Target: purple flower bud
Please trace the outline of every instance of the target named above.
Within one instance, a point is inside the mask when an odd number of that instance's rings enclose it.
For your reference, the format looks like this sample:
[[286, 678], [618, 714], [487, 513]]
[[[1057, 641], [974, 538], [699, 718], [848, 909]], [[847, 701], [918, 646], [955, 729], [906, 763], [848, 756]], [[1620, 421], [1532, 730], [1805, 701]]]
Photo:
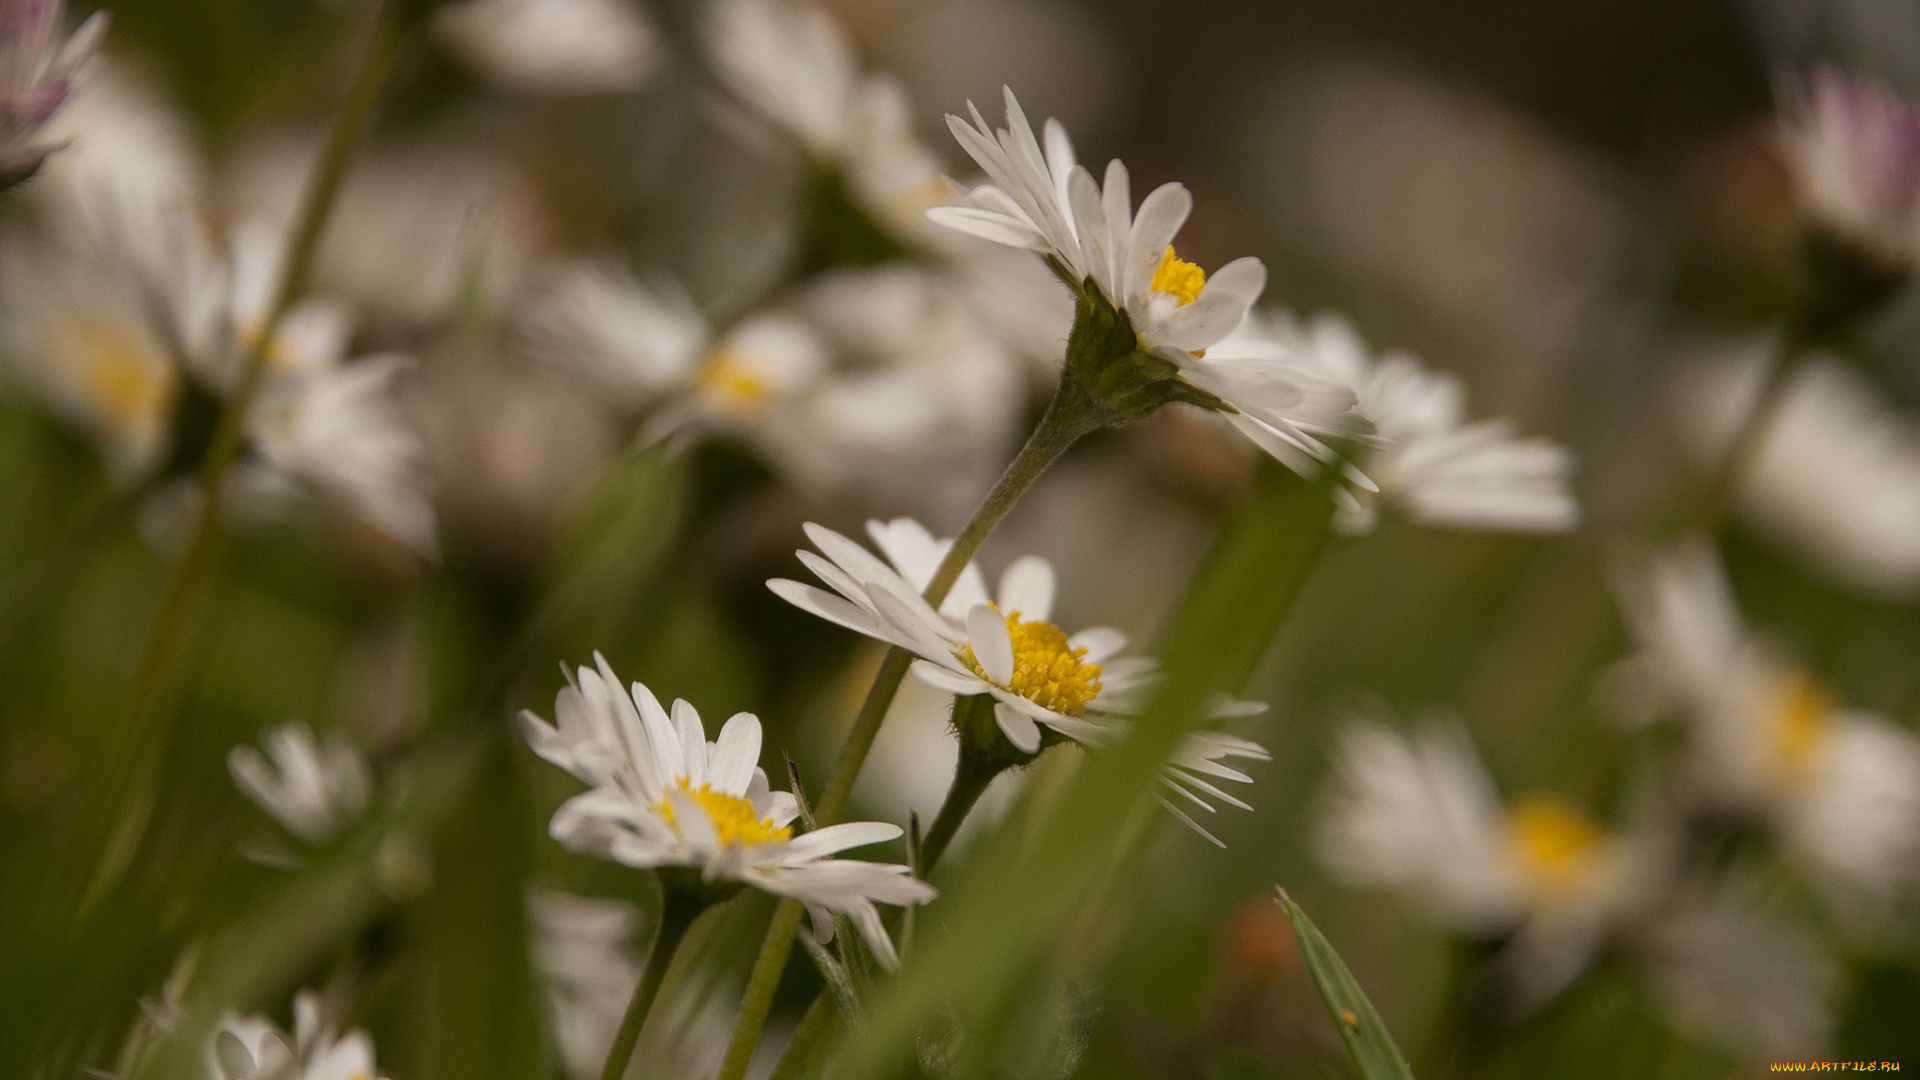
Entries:
[[55, 37], [64, 15], [64, 0], [0, 0], [0, 191], [31, 177], [53, 147], [37, 142], [38, 135], [72, 91], [76, 74], [97, 47], [107, 28], [106, 12], [98, 12], [56, 48]]

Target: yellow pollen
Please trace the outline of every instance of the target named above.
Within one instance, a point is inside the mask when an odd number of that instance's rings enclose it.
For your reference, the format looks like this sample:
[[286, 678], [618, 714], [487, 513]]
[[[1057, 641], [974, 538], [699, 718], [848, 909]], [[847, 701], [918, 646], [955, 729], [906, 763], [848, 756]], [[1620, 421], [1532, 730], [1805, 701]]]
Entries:
[[723, 349], [710, 354], [698, 374], [699, 389], [727, 412], [741, 414], [757, 412], [771, 396], [771, 389], [764, 378], [743, 362], [744, 358], [730, 350]]
[[[761, 819], [747, 799], [714, 791], [707, 783], [694, 790], [684, 777], [679, 782], [680, 787], [705, 809], [715, 825], [720, 845], [736, 844], [749, 845], [792, 838], [791, 827], [774, 828], [771, 819]], [[671, 825], [675, 820], [671, 799], [663, 799], [658, 808], [664, 819]]]
[[1177, 258], [1174, 247], [1169, 245], [1149, 285], [1152, 290], [1172, 295], [1178, 299], [1178, 306], [1184, 306], [1193, 302], [1197, 299], [1206, 283], [1206, 275], [1198, 265]]
[[169, 368], [154, 363], [139, 340], [105, 322], [89, 322], [68, 326], [63, 336], [74, 358], [81, 386], [102, 419], [116, 431], [135, 431], [164, 409], [172, 390]]
[[[1071, 647], [1064, 632], [1046, 621], [1021, 621], [1019, 611], [1013, 611], [1004, 616], [1012, 643], [1014, 670], [1006, 689], [1055, 712], [1076, 717], [1101, 691], [1101, 665], [1082, 661], [1088, 649]], [[969, 644], [961, 658], [982, 678], [987, 677]]]
[[1768, 704], [1766, 717], [1767, 764], [1778, 779], [1792, 785], [1806, 782], [1816, 769], [1826, 745], [1833, 721], [1833, 703], [1805, 673], [1796, 672], [1783, 678]]
[[1508, 841], [1520, 867], [1524, 886], [1539, 899], [1551, 900], [1576, 892], [1589, 883], [1599, 867], [1605, 836], [1604, 831], [1581, 811], [1558, 800], [1538, 795], [1521, 798], [1507, 812]]

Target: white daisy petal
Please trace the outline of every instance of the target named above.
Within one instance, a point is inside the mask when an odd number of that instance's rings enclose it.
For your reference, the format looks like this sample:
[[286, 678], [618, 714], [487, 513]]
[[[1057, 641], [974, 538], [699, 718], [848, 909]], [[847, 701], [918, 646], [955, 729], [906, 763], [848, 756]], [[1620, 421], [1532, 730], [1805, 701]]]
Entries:
[[1004, 618], [990, 606], [982, 604], [971, 609], [966, 616], [967, 631], [975, 658], [988, 681], [1003, 686], [1011, 681], [1014, 669], [1014, 659], [1010, 634]]

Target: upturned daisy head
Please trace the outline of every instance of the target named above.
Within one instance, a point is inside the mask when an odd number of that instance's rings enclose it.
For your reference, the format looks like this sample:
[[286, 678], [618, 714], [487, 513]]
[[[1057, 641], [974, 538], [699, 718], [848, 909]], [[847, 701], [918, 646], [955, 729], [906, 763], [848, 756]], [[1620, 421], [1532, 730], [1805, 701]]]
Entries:
[[911, 877], [909, 866], [829, 858], [842, 850], [895, 840], [903, 831], [890, 823], [858, 822], [833, 825], [795, 835], [798, 802], [792, 793], [773, 791], [758, 764], [762, 728], [753, 714], [735, 713], [709, 743], [696, 709], [679, 699], [668, 709], [640, 682], [624, 692], [606, 660], [596, 653], [595, 666], [574, 671], [555, 700], [556, 727], [529, 711], [519, 713], [520, 728], [535, 753], [592, 786], [561, 806], [550, 823], [550, 834], [567, 848], [639, 869], [696, 871], [703, 886], [741, 885], [804, 902], [812, 915], [817, 937], [831, 938], [836, 914], [849, 918], [881, 962], [892, 967], [898, 960], [874, 904], [922, 904], [936, 895], [932, 887]]
[[[917, 521], [870, 522], [867, 531], [885, 558], [832, 530], [809, 522], [805, 530], [820, 552], [798, 551], [801, 561], [834, 591], [784, 579], [771, 580], [768, 587], [793, 604], [827, 620], [915, 654], [912, 673], [925, 684], [958, 696], [990, 696], [996, 725], [1011, 746], [1027, 756], [1041, 751], [1048, 733], [1096, 749], [1124, 736], [1127, 716], [1140, 710], [1159, 673], [1152, 658], [1125, 655], [1127, 635], [1111, 627], [1094, 627], [1070, 634], [1051, 621], [1055, 590], [1055, 571], [1045, 559], [1029, 554], [1009, 564], [991, 593], [978, 567], [970, 563], [938, 610], [920, 596], [952, 542], [936, 538]], [[1217, 733], [1199, 733], [1183, 741], [1162, 771], [1162, 782], [1184, 800], [1211, 814], [1215, 809], [1206, 796], [1246, 809], [1248, 805], [1222, 790], [1208, 778], [1250, 783], [1252, 778], [1222, 762], [1234, 758], [1268, 760], [1267, 751], [1249, 741]], [[1255, 703], [1223, 702], [1215, 715], [1241, 714], [1263, 708]], [[1210, 841], [1219, 842], [1164, 797], [1166, 807]]]
[[1264, 289], [1267, 271], [1258, 258], [1241, 257], [1210, 273], [1179, 256], [1172, 242], [1192, 210], [1192, 196], [1181, 183], [1163, 183], [1134, 208], [1128, 169], [1117, 158], [1108, 164], [1102, 182], [1077, 162], [1066, 130], [1051, 118], [1044, 126], [1045, 151], [1011, 90], [1005, 90], [1006, 128], [993, 128], [970, 103], [970, 121], [949, 115], [948, 127], [989, 178], [967, 194], [963, 205], [929, 209], [932, 220], [979, 237], [1042, 255], [1080, 293], [1081, 311], [1069, 349], [1068, 371], [1120, 416], [1132, 418], [1175, 399], [1247, 419], [1240, 427], [1287, 465], [1306, 472], [1336, 456], [1323, 440], [1355, 434], [1365, 427], [1352, 412], [1352, 390], [1293, 365], [1208, 362], [1208, 351], [1241, 325]]

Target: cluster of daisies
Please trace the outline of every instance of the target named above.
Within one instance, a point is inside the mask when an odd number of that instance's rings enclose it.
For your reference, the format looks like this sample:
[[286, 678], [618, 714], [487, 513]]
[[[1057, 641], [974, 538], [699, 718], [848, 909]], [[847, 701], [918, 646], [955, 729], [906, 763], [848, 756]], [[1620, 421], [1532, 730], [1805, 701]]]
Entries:
[[[797, 0], [714, 0], [698, 7], [698, 43], [740, 137], [797, 165], [802, 206], [775, 267], [742, 296], [702, 303], [670, 275], [602, 252], [538, 258], [457, 242], [427, 271], [405, 232], [323, 252], [319, 293], [288, 298], [286, 169], [264, 166], [222, 185], [153, 91], [110, 63], [78, 78], [105, 25], [96, 17], [59, 43], [60, 3], [4, 4], [0, 68], [0, 184], [23, 185], [28, 207], [0, 238], [0, 326], [17, 383], [94, 437], [163, 553], [208, 498], [242, 521], [330, 503], [425, 558], [442, 542], [422, 436], [395, 386], [409, 359], [355, 348], [371, 338], [451, 338], [463, 295], [511, 350], [579, 384], [639, 446], [729, 440], [810, 494], [912, 504], [947, 519], [966, 512], [1015, 453], [1036, 385], [1103, 426], [1174, 407], [1328, 488], [1336, 533], [1362, 535], [1391, 513], [1425, 526], [1548, 534], [1578, 526], [1569, 452], [1502, 419], [1470, 417], [1462, 382], [1403, 353], [1376, 354], [1343, 319], [1261, 307], [1267, 269], [1249, 256], [1208, 271], [1177, 249], [1194, 200], [1178, 182], [1135, 197], [1126, 165], [1082, 166], [1061, 123], [1033, 125], [1009, 89], [998, 126], [974, 107], [947, 127], [983, 176], [963, 184], [914, 132], [904, 88], [863, 68], [832, 17]], [[1819, 1044], [1827, 961], [1819, 948], [1745, 898], [1740, 881], [1699, 872], [1706, 847], [1759, 838], [1804, 872], [1822, 903], [1869, 918], [1920, 876], [1920, 740], [1887, 719], [1844, 708], [1772, 638], [1748, 627], [1709, 540], [1691, 537], [1633, 561], [1615, 576], [1635, 651], [1607, 675], [1605, 697], [1628, 725], [1673, 724], [1680, 749], [1611, 827], [1558, 797], [1504, 797], [1459, 722], [1355, 724], [1342, 735], [1318, 837], [1325, 862], [1343, 881], [1404, 892], [1455, 934], [1488, 947], [1489, 1011], [1517, 1015], [1565, 991], [1609, 949], [1634, 958], [1679, 1015], [1736, 1043], [1783, 1051]], [[888, 970], [907, 947], [881, 910], [936, 902], [918, 867], [846, 854], [903, 838], [898, 821], [815, 822], [802, 790], [774, 790], [759, 718], [739, 712], [710, 733], [695, 706], [621, 679], [598, 654], [567, 674], [551, 715], [518, 714], [530, 750], [585, 785], [552, 815], [549, 835], [566, 850], [658, 875], [664, 891], [711, 904], [748, 889], [804, 904], [810, 945], [847, 940]], [[996, 580], [912, 516], [868, 522], [866, 543], [810, 522], [798, 560], [820, 582], [768, 581], [793, 607], [910, 656], [909, 677], [949, 705], [963, 753], [989, 752], [1002, 771], [1063, 747], [1097, 755], [1126, 739], [1151, 703], [1160, 672], [1117, 628], [1057, 625], [1055, 567], [1035, 554], [1009, 561]], [[1858, 584], [1892, 593], [1920, 585], [1920, 435], [1836, 359], [1793, 357], [1702, 368], [1688, 437], [1735, 509]], [[1920, 249], [1920, 122], [1885, 94], [1820, 75], [1782, 144], [1821, 227], [1887, 275], [1902, 276]], [[645, 84], [667, 48], [660, 33], [619, 0], [465, 0], [436, 12], [434, 34], [490, 80], [550, 92], [625, 93]], [[628, 948], [643, 922], [630, 905], [548, 892], [528, 899], [558, 1057], [572, 1076], [600, 1072], [646, 969]], [[376, 811], [379, 778], [353, 746], [293, 722], [228, 757], [235, 785], [305, 846], [332, 844]], [[291, 1034], [260, 1017], [225, 1019], [207, 1050], [210, 1076], [344, 1080], [376, 1074], [367, 1034], [336, 1035], [316, 997], [300, 995]], [[1264, 747], [1224, 729], [1266, 706], [1222, 696], [1161, 765], [1155, 799], [1202, 838], [1222, 805], [1242, 809]], [[245, 386], [242, 457], [218, 493], [197, 486], [209, 423]], [[434, 200], [401, 182], [382, 220], [392, 227]], [[254, 853], [285, 866], [303, 855], [283, 847]]]

